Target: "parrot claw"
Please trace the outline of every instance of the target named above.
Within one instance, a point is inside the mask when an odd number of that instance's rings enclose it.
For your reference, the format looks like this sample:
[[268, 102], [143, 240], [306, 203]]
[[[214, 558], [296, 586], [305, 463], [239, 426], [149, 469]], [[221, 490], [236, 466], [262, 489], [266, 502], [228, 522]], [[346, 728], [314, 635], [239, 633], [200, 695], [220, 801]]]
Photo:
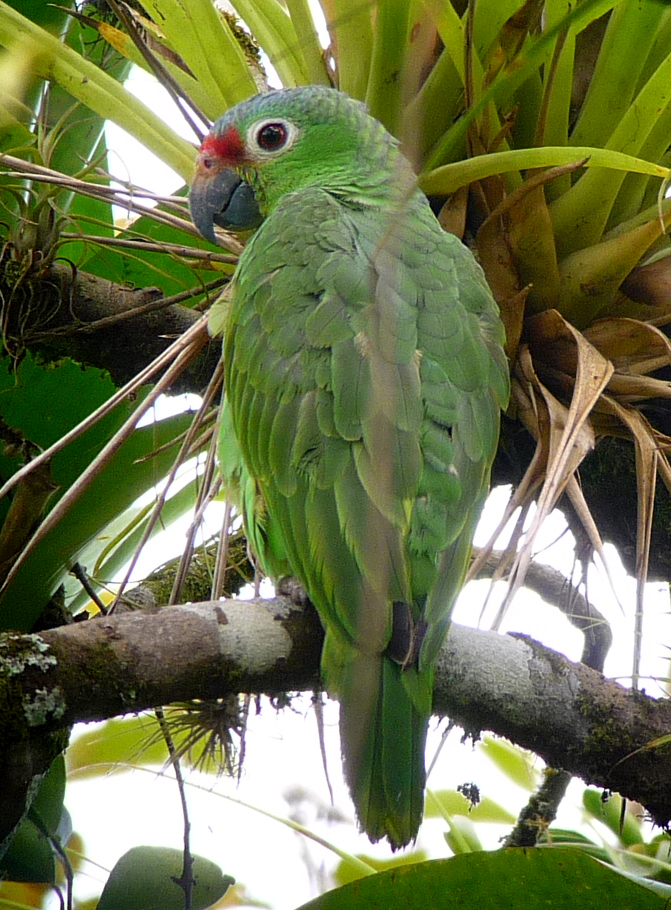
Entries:
[[409, 604], [402, 602], [394, 602], [392, 616], [392, 634], [384, 654], [395, 662], [400, 664], [404, 670], [409, 667], [417, 666], [420, 648], [426, 631], [426, 622], [422, 620], [414, 622]]
[[304, 607], [310, 603], [309, 598], [304, 588], [298, 580], [292, 576], [288, 575], [280, 578], [276, 583], [276, 590], [278, 594], [289, 597], [295, 606]]

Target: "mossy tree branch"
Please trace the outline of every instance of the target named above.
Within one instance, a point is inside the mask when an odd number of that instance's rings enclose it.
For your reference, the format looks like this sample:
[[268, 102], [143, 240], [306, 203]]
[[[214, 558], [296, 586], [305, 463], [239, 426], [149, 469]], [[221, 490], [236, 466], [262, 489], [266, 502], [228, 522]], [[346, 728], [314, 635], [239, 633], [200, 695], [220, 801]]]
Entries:
[[[324, 635], [312, 608], [300, 609], [283, 597], [268, 601], [227, 601], [199, 604], [99, 618], [43, 632], [38, 636], [6, 636], [0, 639], [0, 668], [5, 697], [0, 713], [0, 740], [7, 746], [76, 722], [98, 720], [184, 699], [220, 697], [237, 692], [275, 694], [319, 688], [319, 659]], [[488, 729], [540, 754], [551, 766], [562, 768], [597, 786], [612, 789], [644, 804], [658, 824], [665, 825], [671, 818], [671, 752], [666, 748], [647, 748], [647, 744], [671, 730], [671, 702], [626, 689], [582, 664], [575, 664], [529, 638], [504, 636], [453, 625], [437, 664], [434, 694], [434, 714], [451, 718], [473, 736]]]

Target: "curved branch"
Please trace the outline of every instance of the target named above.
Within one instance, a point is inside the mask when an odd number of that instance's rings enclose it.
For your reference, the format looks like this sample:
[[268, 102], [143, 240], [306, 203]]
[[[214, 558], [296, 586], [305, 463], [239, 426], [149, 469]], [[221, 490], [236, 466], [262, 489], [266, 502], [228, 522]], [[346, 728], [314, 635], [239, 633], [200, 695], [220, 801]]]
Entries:
[[[4, 743], [78, 721], [97, 720], [185, 699], [220, 697], [236, 692], [274, 694], [319, 688], [319, 662], [324, 633], [312, 608], [299, 608], [283, 597], [272, 600], [210, 602], [99, 618], [30, 636], [0, 637], [0, 682], [3, 672], [10, 703], [0, 715], [0, 740]], [[599, 787], [612, 789], [644, 804], [658, 824], [665, 825], [671, 818], [671, 753], [665, 748], [647, 748], [647, 744], [671, 730], [671, 702], [628, 690], [583, 665], [574, 663], [529, 638], [505, 636], [453, 625], [437, 662], [434, 693], [434, 714], [447, 715], [473, 736], [488, 729], [540, 754], [551, 766], [562, 768]], [[22, 707], [23, 729], [17, 722], [17, 705]]]
[[[548, 565], [532, 562], [528, 567], [525, 577], [524, 587], [539, 595], [543, 600], [559, 609], [573, 626], [584, 634], [584, 644], [580, 662], [596, 670], [602, 671], [613, 640], [611, 628], [604, 616], [562, 572]], [[504, 554], [500, 551], [492, 551], [488, 556], [478, 574], [479, 578], [494, 577]], [[479, 548], [473, 547], [473, 558], [479, 553]]]

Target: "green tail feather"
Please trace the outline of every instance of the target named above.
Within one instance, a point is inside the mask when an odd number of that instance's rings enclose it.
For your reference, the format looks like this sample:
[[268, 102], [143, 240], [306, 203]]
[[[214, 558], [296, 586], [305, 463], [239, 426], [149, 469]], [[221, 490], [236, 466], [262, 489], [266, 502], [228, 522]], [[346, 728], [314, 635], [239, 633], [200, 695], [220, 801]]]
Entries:
[[[340, 702], [340, 733], [345, 775], [361, 827], [373, 843], [386, 836], [395, 850], [404, 846], [416, 837], [423, 813], [425, 778], [424, 753], [429, 714], [418, 711], [408, 690], [411, 675], [416, 690], [418, 674], [413, 670], [405, 671], [396, 663], [382, 656], [357, 652], [341, 671], [337, 692]], [[431, 682], [422, 673], [421, 688]]]

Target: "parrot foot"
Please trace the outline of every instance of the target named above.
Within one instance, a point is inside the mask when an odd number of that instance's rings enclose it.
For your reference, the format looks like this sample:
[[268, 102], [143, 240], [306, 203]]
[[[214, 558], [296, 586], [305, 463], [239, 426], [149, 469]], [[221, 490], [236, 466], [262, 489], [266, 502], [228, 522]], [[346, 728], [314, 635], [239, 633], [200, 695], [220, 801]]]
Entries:
[[403, 669], [417, 665], [420, 650], [427, 626], [425, 621], [421, 620], [417, 622], [413, 620], [410, 606], [403, 602], [393, 602], [392, 633], [384, 655], [401, 665]]
[[296, 606], [303, 607], [310, 603], [309, 598], [304, 588], [298, 580], [294, 576], [287, 575], [278, 579], [275, 586], [278, 594], [289, 597]]

